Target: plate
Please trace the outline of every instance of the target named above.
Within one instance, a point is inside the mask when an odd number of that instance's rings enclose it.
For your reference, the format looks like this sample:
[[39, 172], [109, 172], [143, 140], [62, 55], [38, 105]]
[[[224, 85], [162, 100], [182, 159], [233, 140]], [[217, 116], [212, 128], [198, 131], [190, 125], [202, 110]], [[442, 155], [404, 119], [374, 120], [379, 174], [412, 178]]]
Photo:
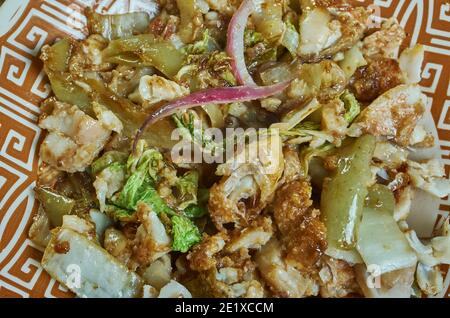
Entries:
[[[50, 278], [40, 266], [41, 252], [26, 236], [37, 205], [33, 192], [38, 164], [38, 147], [42, 139], [42, 131], [36, 126], [40, 102], [50, 95], [50, 89], [38, 57], [42, 45], [53, 42], [58, 38], [69, 35], [75, 38], [83, 38], [87, 32], [83, 10], [86, 6], [93, 7], [99, 12], [120, 13], [131, 11], [152, 10], [151, 1], [139, 0], [75, 0], [7, 0], [0, 8], [0, 297], [67, 297], [72, 295], [65, 288]], [[440, 156], [446, 165], [446, 171], [450, 172], [450, 62], [450, 4], [444, 0], [355, 0], [361, 4], [374, 6], [375, 14], [381, 17], [395, 16], [408, 32], [408, 44], [420, 43], [425, 46], [426, 52], [421, 85], [423, 90], [428, 96], [428, 116], [425, 120], [426, 124], [438, 140], [436, 149], [415, 155], [419, 157]], [[410, 223], [422, 237], [430, 236], [450, 213], [450, 199], [436, 200], [419, 197], [414, 206]], [[435, 297], [449, 297], [450, 274], [445, 274], [445, 291]], [[448, 267], [442, 269], [447, 273]]]

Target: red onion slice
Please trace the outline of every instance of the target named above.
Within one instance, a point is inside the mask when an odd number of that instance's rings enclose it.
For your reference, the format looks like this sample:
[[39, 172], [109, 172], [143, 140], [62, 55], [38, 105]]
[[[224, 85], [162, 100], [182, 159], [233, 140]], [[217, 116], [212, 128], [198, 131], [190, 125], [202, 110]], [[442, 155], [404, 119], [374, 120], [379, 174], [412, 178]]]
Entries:
[[245, 63], [244, 48], [244, 34], [249, 16], [254, 12], [255, 8], [254, 0], [244, 0], [233, 16], [229, 24], [227, 35], [227, 43], [226, 52], [232, 59], [231, 64], [232, 70], [238, 82], [242, 85], [257, 86], [249, 73]]
[[187, 109], [206, 104], [226, 104], [236, 102], [243, 102], [265, 98], [280, 93], [289, 86], [290, 82], [281, 83], [269, 86], [255, 87], [243, 86], [208, 89], [196, 92], [184, 97], [172, 101], [150, 114], [137, 132], [134, 142], [133, 149], [135, 149], [137, 142], [141, 137], [146, 128], [161, 119], [176, 113], [177, 111]]

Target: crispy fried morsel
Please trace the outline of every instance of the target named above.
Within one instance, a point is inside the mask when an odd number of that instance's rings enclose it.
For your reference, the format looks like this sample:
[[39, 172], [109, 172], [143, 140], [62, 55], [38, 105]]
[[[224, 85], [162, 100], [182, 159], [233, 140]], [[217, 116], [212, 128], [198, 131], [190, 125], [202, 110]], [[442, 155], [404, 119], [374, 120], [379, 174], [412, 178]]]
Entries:
[[361, 101], [366, 102], [370, 102], [387, 91], [403, 83], [404, 82], [403, 75], [397, 60], [385, 58], [380, 58], [372, 61], [367, 65], [358, 68], [350, 81], [350, 87], [356, 98]]
[[237, 229], [232, 232], [230, 240], [225, 247], [225, 250], [230, 253], [236, 252], [242, 249], [259, 249], [269, 241], [273, 234], [272, 221], [270, 217], [260, 217], [251, 223], [250, 226], [242, 230]]
[[270, 131], [266, 134], [262, 134], [249, 136], [249, 141], [238, 154], [226, 161], [226, 163], [219, 165], [216, 172], [217, 175], [223, 175], [222, 179], [211, 187], [209, 201], [209, 211], [212, 220], [218, 230], [224, 230], [224, 224], [233, 223], [238, 228], [248, 226], [253, 220], [257, 218], [262, 209], [272, 200], [275, 191], [284, 169], [284, 163], [282, 149], [282, 141], [279, 135], [278, 131]]
[[98, 109], [97, 120], [86, 114], [76, 106], [66, 103], [59, 102], [54, 98], [50, 98], [45, 103], [46, 107], [53, 108], [52, 113], [43, 113], [39, 119], [39, 127], [49, 131], [41, 146], [40, 153], [42, 160], [56, 169], [72, 173], [84, 171], [92, 162], [96, 158], [107, 142], [113, 130], [118, 131], [122, 125], [119, 120], [116, 127], [110, 127], [111, 119], [114, 123], [117, 118], [111, 113], [107, 113], [105, 117], [101, 117], [102, 111]]
[[326, 229], [323, 223], [319, 219], [319, 210], [311, 209], [312, 201], [310, 198], [312, 189], [310, 183], [304, 180], [299, 180], [287, 184], [277, 191], [275, 199], [273, 204], [275, 220], [280, 230], [287, 253], [286, 260], [301, 270], [313, 270], [326, 248]]
[[216, 263], [215, 255], [223, 249], [228, 238], [226, 234], [222, 233], [217, 234], [212, 236], [205, 234], [201, 243], [195, 246], [187, 256], [191, 269], [197, 271], [205, 271], [215, 267]]
[[320, 296], [326, 298], [341, 298], [353, 293], [357, 293], [359, 289], [353, 268], [349, 264], [344, 261], [325, 256], [323, 266], [319, 273], [320, 281]]
[[152, 211], [149, 206], [143, 203], [139, 203], [138, 205], [136, 214], [138, 219], [141, 223], [137, 230], [136, 235], [132, 243], [133, 245], [133, 252], [132, 259], [142, 266], [146, 266], [153, 262], [162, 256], [170, 252], [171, 246], [170, 247], [171, 240], [167, 233], [165, 228], [155, 212]]
[[277, 225], [281, 232], [284, 233], [288, 232], [297, 225], [293, 225], [297, 220], [305, 218], [314, 202], [310, 198], [312, 189], [309, 183], [303, 179], [298, 181], [294, 181], [285, 185], [280, 189], [276, 193], [275, 199], [273, 204], [274, 208], [274, 217]]
[[218, 272], [213, 269], [199, 274], [199, 279], [207, 286], [206, 293], [208, 297], [227, 298], [260, 298], [264, 296], [264, 291], [263, 287], [259, 281], [255, 279], [244, 280], [240, 281], [239, 276], [243, 276], [244, 271], [237, 268], [223, 268]]
[[344, 117], [345, 111], [345, 107], [343, 102], [338, 98], [336, 98], [323, 105], [322, 118], [322, 127], [324, 131], [328, 133], [334, 137], [334, 144], [341, 144], [341, 139], [345, 136], [348, 124]]
[[308, 216], [299, 226], [299, 227], [291, 231], [283, 238], [288, 252], [286, 260], [293, 263], [298, 269], [302, 268], [305, 270], [314, 270], [316, 265], [326, 248], [326, 228], [319, 218], [320, 213], [319, 210], [313, 210], [311, 215]]
[[419, 119], [420, 119], [425, 111], [426, 97], [421, 91], [419, 85], [401, 85], [388, 91], [379, 97], [370, 105], [364, 109], [353, 125], [349, 128], [348, 135], [355, 137], [360, 136], [364, 133], [368, 133], [377, 136], [384, 136], [392, 138], [401, 146], [408, 146], [413, 132]]
[[309, 275], [298, 270], [294, 267], [290, 265], [282, 258], [281, 245], [274, 237], [256, 254], [255, 260], [259, 271], [264, 280], [268, 285], [274, 296], [279, 297], [285, 297], [296, 298], [314, 296], [318, 294], [319, 290], [318, 282]]
[[[255, 271], [256, 267], [247, 249], [243, 248], [233, 253], [226, 253], [224, 250], [219, 253], [214, 252], [221, 246], [211, 246], [215, 244], [206, 238], [203, 251], [195, 250], [203, 244], [198, 245], [189, 255], [190, 267], [199, 270], [194, 277], [188, 278], [186, 283], [197, 297], [226, 297], [230, 298], [243, 297], [262, 297], [264, 293], [264, 289], [257, 279]], [[204, 261], [200, 258], [207, 258]], [[218, 239], [224, 242], [222, 238]]]
[[387, 20], [382, 24], [381, 29], [366, 37], [363, 42], [363, 54], [366, 59], [373, 59], [382, 57], [387, 58], [397, 58], [399, 49], [406, 36], [404, 29], [400, 25], [396, 19], [392, 18]]

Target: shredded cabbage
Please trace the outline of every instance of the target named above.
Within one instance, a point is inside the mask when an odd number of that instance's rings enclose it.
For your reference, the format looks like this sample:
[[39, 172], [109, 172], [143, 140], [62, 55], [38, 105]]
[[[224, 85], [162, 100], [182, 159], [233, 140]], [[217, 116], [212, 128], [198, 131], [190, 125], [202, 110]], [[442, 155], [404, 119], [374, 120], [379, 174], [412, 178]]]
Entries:
[[195, 224], [192, 221], [185, 217], [176, 215], [171, 218], [172, 222], [173, 243], [172, 247], [174, 251], [179, 251], [184, 253], [188, 251], [190, 247], [200, 242], [201, 240], [201, 235], [199, 230]]

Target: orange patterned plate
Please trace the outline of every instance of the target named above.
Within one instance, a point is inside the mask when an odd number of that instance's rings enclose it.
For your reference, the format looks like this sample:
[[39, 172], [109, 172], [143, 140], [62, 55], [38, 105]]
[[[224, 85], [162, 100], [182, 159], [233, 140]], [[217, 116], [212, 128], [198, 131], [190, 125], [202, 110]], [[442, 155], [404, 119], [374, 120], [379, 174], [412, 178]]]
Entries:
[[[0, 217], [0, 297], [66, 297], [71, 295], [67, 290], [49, 277], [40, 266], [41, 251], [26, 237], [33, 214], [38, 209], [33, 193], [38, 163], [38, 147], [43, 135], [36, 124], [40, 102], [51, 93], [38, 56], [42, 45], [53, 42], [56, 38], [68, 35], [77, 38], [83, 38], [86, 33], [86, 20], [82, 12], [84, 7], [92, 6], [101, 12], [117, 12], [146, 10], [150, 1], [142, 0], [7, 0], [0, 8]], [[367, 5], [376, 5], [376, 12], [382, 17], [395, 16], [408, 32], [410, 44], [422, 43], [426, 49], [422, 87], [429, 97], [429, 122], [438, 141], [435, 151], [445, 161], [447, 174], [450, 169], [450, 62], [450, 2], [445, 0], [355, 0]], [[433, 229], [439, 226], [450, 211], [450, 198], [416, 206], [412, 221], [419, 234], [425, 237], [431, 235]], [[437, 297], [449, 297], [450, 274], [446, 274], [444, 292]]]

